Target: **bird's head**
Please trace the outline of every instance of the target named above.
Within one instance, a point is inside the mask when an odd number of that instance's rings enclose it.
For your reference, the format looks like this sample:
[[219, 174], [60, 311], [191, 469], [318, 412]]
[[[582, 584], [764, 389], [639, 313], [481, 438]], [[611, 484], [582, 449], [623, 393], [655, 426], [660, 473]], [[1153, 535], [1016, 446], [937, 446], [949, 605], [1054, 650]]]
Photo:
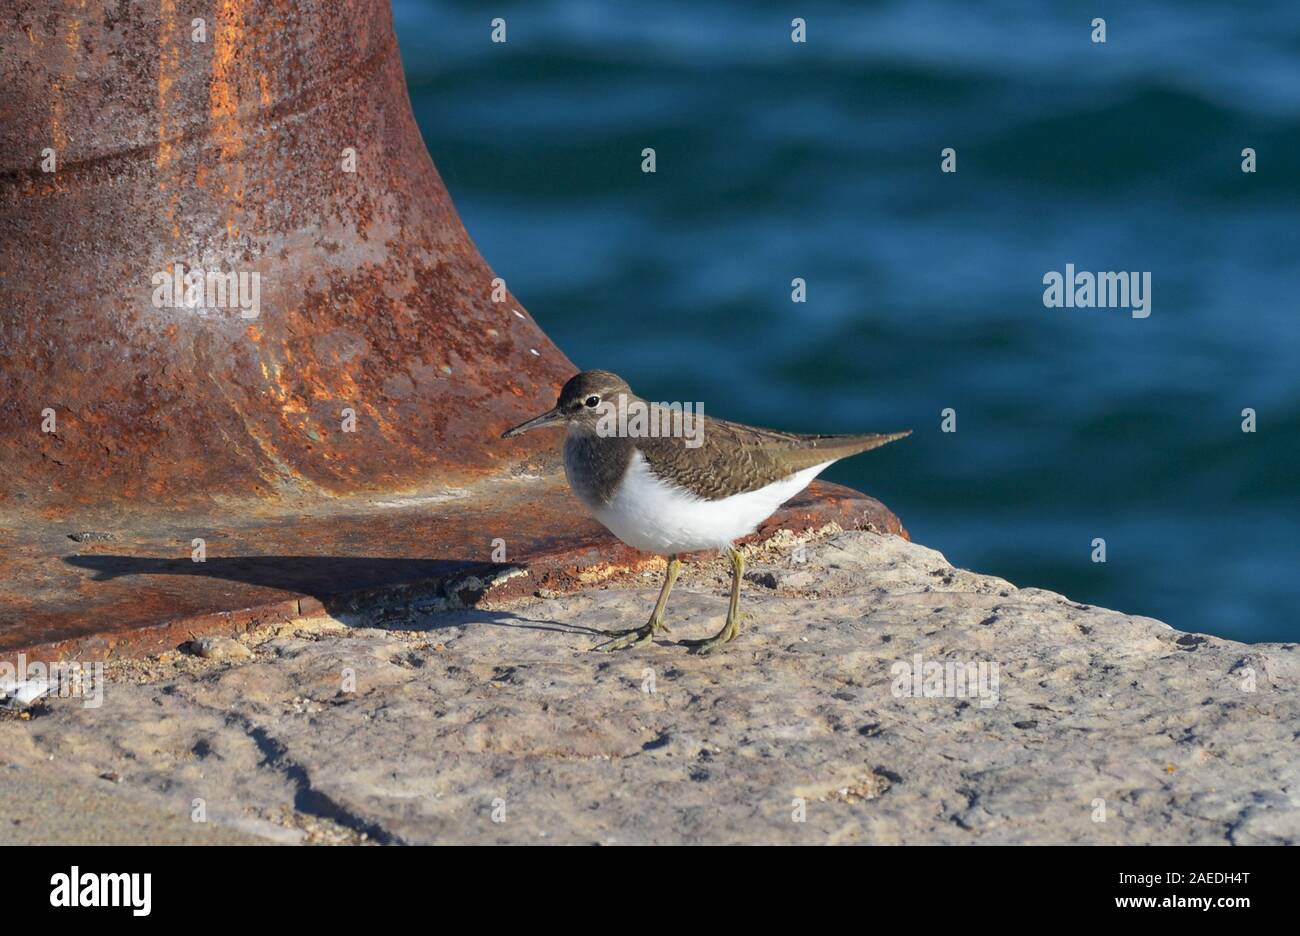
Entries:
[[626, 381], [612, 372], [601, 370], [590, 370], [576, 374], [563, 386], [556, 407], [504, 432], [502, 438], [511, 438], [533, 429], [558, 425], [574, 428], [594, 428], [605, 409], [604, 404], [617, 405], [621, 395], [628, 401], [636, 399]]

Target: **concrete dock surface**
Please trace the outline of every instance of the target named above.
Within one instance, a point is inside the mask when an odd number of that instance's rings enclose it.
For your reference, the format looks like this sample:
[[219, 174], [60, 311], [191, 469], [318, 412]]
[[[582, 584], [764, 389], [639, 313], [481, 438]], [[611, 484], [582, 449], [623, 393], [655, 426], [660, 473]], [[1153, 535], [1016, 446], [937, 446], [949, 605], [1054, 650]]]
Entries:
[[667, 608], [670, 631], [650, 646], [613, 654], [589, 653], [602, 631], [642, 624], [659, 589], [658, 570], [629, 573], [571, 595], [540, 595], [433, 613], [388, 609], [369, 618], [307, 617], [139, 660], [110, 662], [102, 707], [60, 697], [0, 723], [0, 842], [556, 843], [579, 844], [690, 843], [1151, 843], [1293, 844], [1300, 840], [1300, 765], [1293, 734], [1300, 717], [1300, 648], [1293, 644], [1245, 645], [1070, 601], [1057, 594], [954, 568], [939, 553], [896, 537], [831, 527], [802, 537], [780, 536], [749, 548], [741, 637], [714, 656], [693, 655], [678, 640], [713, 634], [725, 614], [726, 562], [707, 556], [688, 564]]

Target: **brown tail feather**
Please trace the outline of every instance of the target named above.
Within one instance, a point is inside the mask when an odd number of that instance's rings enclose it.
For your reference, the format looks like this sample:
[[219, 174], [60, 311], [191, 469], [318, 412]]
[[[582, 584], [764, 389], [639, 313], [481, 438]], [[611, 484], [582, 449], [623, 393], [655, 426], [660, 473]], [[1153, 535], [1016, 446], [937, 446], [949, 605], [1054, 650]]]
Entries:
[[912, 434], [912, 429], [900, 432], [884, 434], [856, 434], [809, 436], [804, 438], [813, 443], [812, 447], [836, 458], [845, 458], [880, 447], [891, 442], [904, 438]]

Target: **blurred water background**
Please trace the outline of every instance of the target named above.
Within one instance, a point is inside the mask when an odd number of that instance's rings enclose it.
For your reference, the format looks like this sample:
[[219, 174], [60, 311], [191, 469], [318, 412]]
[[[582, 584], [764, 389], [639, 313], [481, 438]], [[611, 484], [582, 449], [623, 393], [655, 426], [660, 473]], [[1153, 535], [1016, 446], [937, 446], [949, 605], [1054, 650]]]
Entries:
[[[1300, 311], [1296, 304], [1300, 149], [1300, 7], [1293, 3], [1097, 3], [931, 0], [842, 4], [551, 0], [483, 4], [396, 0], [396, 23], [416, 114], [431, 153], [477, 246], [544, 328], [579, 366], [615, 369], [648, 399], [703, 401], [709, 414], [795, 431], [916, 430], [915, 437], [834, 467], [825, 476], [876, 495], [899, 514], [916, 541], [941, 550], [956, 564], [1190, 629], [1246, 640], [1300, 640]], [[1152, 315], [1136, 321], [1123, 309], [1045, 309], [1042, 276], [1068, 263], [1089, 271], [1152, 271]], [[491, 17], [507, 19], [507, 43], [489, 42]], [[1107, 17], [1107, 44], [1090, 42], [1092, 17]], [[807, 19], [808, 43], [790, 42], [790, 19]], [[939, 172], [942, 148], [956, 148], [958, 172]], [[791, 278], [807, 279], [807, 303], [791, 303]], [[1241, 172], [1242, 148], [1258, 150], [1258, 173]], [[640, 172], [644, 146], [657, 149], [657, 173]], [[1244, 407], [1258, 411], [1258, 432], [1240, 431]], [[956, 410], [957, 432], [941, 433], [941, 410]], [[1106, 539], [1107, 562], [1091, 562], [1093, 538]]]

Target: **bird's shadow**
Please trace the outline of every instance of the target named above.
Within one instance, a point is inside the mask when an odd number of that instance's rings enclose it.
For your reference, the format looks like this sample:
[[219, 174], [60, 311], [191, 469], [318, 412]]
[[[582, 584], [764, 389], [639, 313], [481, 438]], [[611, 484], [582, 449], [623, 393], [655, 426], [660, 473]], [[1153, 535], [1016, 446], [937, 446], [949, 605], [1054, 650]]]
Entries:
[[355, 626], [384, 626], [394, 613], [407, 612], [421, 630], [482, 623], [502, 626], [596, 635], [603, 633], [597, 629], [525, 617], [511, 612], [479, 610], [473, 606], [474, 592], [457, 586], [466, 581], [480, 581], [471, 574], [480, 570], [499, 571], [499, 567], [463, 560], [335, 556], [255, 556], [213, 557], [201, 562], [185, 559], [104, 554], [64, 556], [65, 564], [94, 572], [93, 582], [106, 582], [129, 576], [178, 576], [216, 579], [313, 597], [319, 601], [330, 615]]

